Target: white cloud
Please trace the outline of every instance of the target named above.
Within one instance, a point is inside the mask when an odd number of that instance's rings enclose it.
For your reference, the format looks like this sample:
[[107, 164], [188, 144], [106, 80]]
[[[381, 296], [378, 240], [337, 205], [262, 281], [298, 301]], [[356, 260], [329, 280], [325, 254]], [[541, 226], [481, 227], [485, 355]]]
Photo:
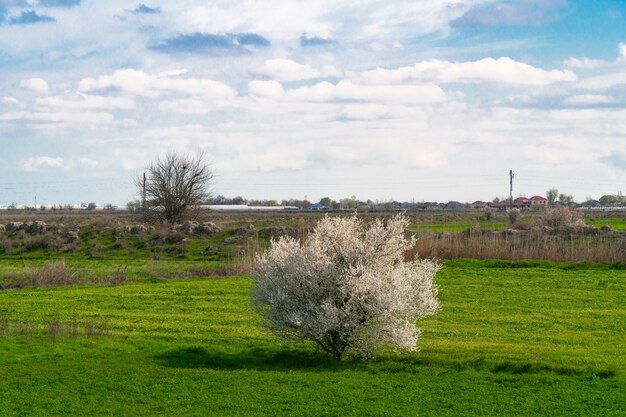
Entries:
[[606, 67], [611, 66], [615, 64], [620, 64], [626, 61], [626, 43], [618, 43], [618, 56], [614, 62], [598, 59], [594, 59], [585, 57], [581, 58], [570, 57], [570, 58], [564, 61], [565, 65], [572, 68], [591, 69], [597, 69]]
[[261, 97], [294, 102], [342, 102], [346, 101], [392, 103], [410, 103], [415, 104], [438, 103], [449, 100], [450, 96], [443, 91], [439, 86], [433, 85], [370, 85], [356, 84], [349, 80], [343, 80], [335, 84], [328, 82], [320, 82], [310, 86], [304, 86], [286, 90], [278, 81], [272, 81], [255, 80], [249, 83], [248, 89], [251, 95]]
[[166, 77], [173, 77], [183, 75], [189, 72], [187, 69], [176, 69], [172, 70], [164, 71], [160, 73], [159, 72], [159, 76]]
[[619, 53], [618, 60], [619, 61], [625, 61], [626, 59], [626, 43], [619, 43], [618, 48]]
[[588, 69], [596, 69], [608, 66], [611, 64], [607, 61], [597, 59], [585, 58], [587, 57], [579, 58], [571, 57], [564, 61], [564, 65], [571, 68]]
[[[191, 148], [200, 149], [210, 149], [214, 147], [215, 138], [213, 136], [215, 130], [206, 126], [199, 124], [190, 124], [181, 126], [176, 125], [160, 128], [156, 128], [145, 130], [138, 136], [129, 138], [128, 143], [135, 144], [139, 144], [143, 153], [150, 152], [159, 155], [163, 149], [168, 149], [186, 151]], [[120, 148], [120, 153], [124, 150]], [[144, 164], [149, 160], [144, 160]]]
[[46, 168], [56, 168], [65, 169], [70, 168], [63, 158], [59, 157], [40, 156], [38, 157], [31, 157], [21, 162], [21, 166], [23, 170], [28, 171], [35, 172], [43, 170]]
[[615, 102], [614, 98], [609, 96], [594, 94], [583, 94], [579, 95], [576, 95], [568, 98], [564, 101], [569, 104], [584, 105], [603, 104], [607, 104]]
[[405, 48], [403, 44], [400, 41], [396, 40], [392, 42], [391, 46], [396, 49], [404, 50]]
[[[415, 123], [424, 118], [424, 109], [420, 106], [414, 106], [410, 104], [406, 105], [401, 105], [390, 103], [351, 103], [342, 106], [337, 118], [339, 120], [362, 121], [374, 121], [386, 119], [408, 119]], [[444, 105], [437, 105], [441, 112], [445, 112]]]
[[116, 70], [112, 75], [101, 76], [97, 79], [91, 78], [82, 79], [79, 84], [79, 90], [85, 92], [108, 90], [116, 90], [133, 95], [156, 98], [166, 93], [174, 93], [221, 98], [227, 98], [236, 96], [235, 90], [223, 83], [208, 79], [184, 78], [177, 77], [175, 72], [165, 76], [148, 74], [143, 71], [132, 69]]
[[602, 90], [618, 85], [622, 84], [626, 84], [626, 71], [614, 71], [606, 74], [594, 76], [587, 78], [583, 79], [579, 82], [577, 84], [578, 87], [586, 89], [598, 90]]
[[624, 63], [626, 63], [626, 43], [619, 43], [618, 48], [618, 55], [615, 61], [610, 62], [585, 58], [580, 59], [570, 58], [574, 63], [583, 63], [580, 65], [588, 64], [587, 68], [592, 69], [596, 69], [606, 67], [604, 71], [598, 75], [593, 75], [583, 79], [577, 84], [580, 88], [603, 90], [621, 84], [626, 84], [626, 72], [624, 69]]
[[403, 44], [399, 41], [396, 40], [389, 43], [382, 42], [376, 41], [371, 43], [367, 45], [367, 48], [375, 52], [382, 52], [395, 49], [398, 50], [404, 50], [405, 48]]
[[431, 60], [419, 62], [411, 67], [402, 67], [395, 69], [378, 68], [374, 70], [362, 72], [354, 72], [350, 74], [352, 78], [358, 81], [371, 84], [402, 83], [411, 82], [456, 83], [492, 83], [519, 86], [542, 86], [560, 82], [575, 81], [578, 77], [570, 70], [544, 70], [525, 63], [519, 62], [507, 57], [497, 59], [487, 58], [476, 61], [464, 62], [452, 62], [440, 60]]
[[158, 104], [159, 109], [165, 112], [175, 112], [190, 115], [206, 115], [216, 110], [217, 103], [213, 101], [204, 100], [197, 98], [183, 98], [181, 99], [160, 101]]
[[446, 159], [444, 153], [431, 147], [426, 147], [422, 148], [413, 150], [413, 158], [414, 162], [418, 167], [429, 168], [435, 168], [443, 166], [446, 164]]
[[209, 28], [216, 33], [230, 33], [241, 32], [243, 27], [248, 32], [259, 33], [270, 39], [298, 39], [302, 33], [314, 34], [322, 38], [329, 38], [335, 35], [364, 40], [380, 39], [395, 31], [408, 32], [415, 36], [447, 30], [451, 21], [459, 17], [473, 4], [482, 2], [482, 0], [448, 0], [444, 2], [437, 0], [400, 0], [390, 3], [386, 1], [374, 0], [351, 1], [346, 0], [287, 1], [279, 0], [267, 0], [263, 2], [233, 1], [220, 1], [189, 6], [187, 2], [169, 7], [175, 10], [175, 30], [189, 32], [203, 32]]
[[111, 97], [82, 94], [78, 94], [72, 97], [64, 97], [56, 96], [37, 99], [36, 103], [40, 106], [48, 108], [81, 110], [82, 109], [125, 109], [127, 110], [136, 108], [136, 103], [132, 100], [127, 98]]
[[18, 106], [21, 104], [20, 101], [13, 97], [3, 97], [0, 101], [1, 104], [9, 106]]
[[350, 104], [343, 107], [339, 117], [344, 119], [353, 120], [364, 120], [381, 119], [390, 117], [390, 110], [387, 106], [379, 104]]
[[355, 84], [351, 81], [347, 80], [343, 80], [336, 84], [325, 82], [318, 83], [312, 86], [301, 87], [289, 90], [285, 93], [289, 99], [300, 101], [342, 101], [342, 100], [391, 102], [402, 103], [434, 103], [446, 101], [450, 98], [439, 86], [433, 85], [365, 85]]
[[90, 158], [84, 157], [78, 158], [81, 165], [87, 168], [94, 168], [98, 166], [99, 164], [98, 162]]
[[588, 57], [578, 58], [572, 57], [564, 61], [565, 65], [572, 68], [578, 68], [592, 71], [600, 69], [606, 69], [602, 74], [583, 79], [579, 84], [583, 88], [604, 89], [614, 85], [626, 83], [626, 73], [623, 64], [626, 63], [626, 43], [618, 43], [618, 55], [614, 61], [609, 61], [598, 59], [586, 58]]
[[277, 81], [269, 80], [270, 81], [260, 80], [252, 80], [248, 85], [248, 90], [251, 95], [256, 96], [272, 98], [281, 98], [284, 96], [285, 92], [282, 84]]
[[97, 79], [89, 78], [82, 79], [79, 84], [79, 91], [89, 92], [100, 90], [115, 89], [135, 95], [156, 95], [152, 90], [152, 79], [149, 75], [142, 71], [132, 69], [116, 70], [112, 75], [107, 75], [101, 76]]
[[24, 88], [28, 89], [40, 95], [47, 95], [50, 90], [48, 83], [44, 79], [40, 78], [29, 78], [31, 79], [22, 80], [19, 85]]
[[41, 111], [28, 111], [12, 112], [0, 114], [0, 121], [11, 122], [27, 122], [31, 127], [40, 129], [61, 128], [68, 128], [77, 126], [94, 128], [100, 126], [111, 126], [116, 122], [114, 117], [111, 113], [103, 112], [69, 111], [68, 110], [51, 112]]
[[156, 78], [152, 86], [157, 90], [197, 96], [204, 96], [218, 98], [230, 98], [236, 96], [236, 91], [230, 87], [223, 83], [208, 79], [178, 78], [169, 77], [167, 78]]
[[314, 78], [318, 78], [322, 76], [322, 72], [307, 65], [300, 64], [290, 59], [272, 59], [270, 60], [266, 60], [262, 66], [257, 71], [258, 74], [265, 75], [273, 79], [281, 81], [292, 81], [305, 80]]
[[128, 158], [121, 158], [120, 161], [122, 168], [127, 171], [131, 171], [140, 169], [142, 167], [136, 160]]

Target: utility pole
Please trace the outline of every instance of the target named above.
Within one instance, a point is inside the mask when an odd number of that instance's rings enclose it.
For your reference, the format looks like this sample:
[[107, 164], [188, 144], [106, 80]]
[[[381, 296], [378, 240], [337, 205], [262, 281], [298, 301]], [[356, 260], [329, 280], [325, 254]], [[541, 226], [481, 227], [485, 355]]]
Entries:
[[146, 205], [146, 175], [144, 171], [143, 175], [142, 190], [142, 211], [144, 211], [145, 213]]
[[513, 206], [512, 192], [513, 188], [513, 181], [514, 175], [512, 170], [510, 170], [510, 208], [514, 207]]

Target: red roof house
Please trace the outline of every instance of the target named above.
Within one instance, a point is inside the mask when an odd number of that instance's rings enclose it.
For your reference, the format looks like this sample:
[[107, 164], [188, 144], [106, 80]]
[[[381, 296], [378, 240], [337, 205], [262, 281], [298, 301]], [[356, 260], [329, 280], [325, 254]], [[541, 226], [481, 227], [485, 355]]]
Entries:
[[539, 196], [535, 195], [537, 196], [534, 196], [529, 199], [532, 206], [546, 206], [548, 205], [548, 201], [546, 198]]
[[513, 200], [513, 206], [516, 207], [520, 208], [527, 207], [531, 205], [531, 200], [526, 197], [519, 197]]

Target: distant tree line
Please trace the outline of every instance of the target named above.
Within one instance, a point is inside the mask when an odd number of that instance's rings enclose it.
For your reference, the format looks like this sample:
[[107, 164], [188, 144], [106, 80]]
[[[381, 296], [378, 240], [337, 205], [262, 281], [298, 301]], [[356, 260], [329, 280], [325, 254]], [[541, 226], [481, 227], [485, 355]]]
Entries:
[[[379, 200], [360, 200], [353, 196], [336, 200], [327, 196], [315, 201], [304, 199], [291, 199], [279, 201], [273, 199], [263, 200], [247, 199], [240, 196], [229, 198], [222, 195], [218, 195], [207, 200], [205, 204], [210, 205], [242, 205], [266, 207], [279, 206], [289, 206], [304, 209], [312, 205], [320, 205], [332, 210], [391, 210], [395, 209], [418, 210], [461, 209], [473, 207], [471, 203], [461, 203], [456, 201], [442, 202], [409, 201]], [[549, 205], [559, 204], [562, 206], [579, 207], [624, 205], [626, 201], [621, 192], [615, 195], [604, 195], [597, 200], [587, 197], [584, 201], [576, 202], [573, 195], [559, 192], [555, 187], [546, 191], [546, 197]], [[488, 204], [510, 204], [510, 197], [494, 197]]]

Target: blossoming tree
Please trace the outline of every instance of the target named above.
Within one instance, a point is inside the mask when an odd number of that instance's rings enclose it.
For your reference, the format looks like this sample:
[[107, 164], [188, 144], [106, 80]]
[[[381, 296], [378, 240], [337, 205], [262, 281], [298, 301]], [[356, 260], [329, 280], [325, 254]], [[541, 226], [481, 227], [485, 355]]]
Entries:
[[367, 226], [357, 217], [326, 217], [319, 222], [305, 241], [301, 243], [291, 237], [283, 237], [272, 243], [268, 251], [258, 257], [252, 276], [255, 285], [252, 295], [255, 308], [262, 316], [264, 327], [282, 337], [313, 341], [336, 359], [340, 359], [347, 350], [351, 349], [367, 358], [379, 346], [385, 344], [404, 350], [416, 350], [420, 332], [415, 323], [416, 319], [432, 315], [438, 310], [437, 289], [433, 281], [440, 265], [432, 260], [404, 261], [403, 254], [414, 245], [414, 238], [407, 239], [404, 232], [409, 223], [405, 216], [398, 215], [385, 222], [378, 219]]

